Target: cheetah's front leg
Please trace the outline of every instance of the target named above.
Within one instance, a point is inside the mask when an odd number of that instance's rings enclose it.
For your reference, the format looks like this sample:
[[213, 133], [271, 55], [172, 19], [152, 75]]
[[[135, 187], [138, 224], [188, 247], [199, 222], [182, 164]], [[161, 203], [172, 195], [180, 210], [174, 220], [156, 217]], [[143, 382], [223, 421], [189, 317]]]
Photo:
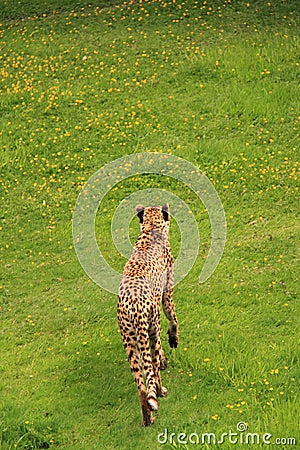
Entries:
[[178, 323], [176, 314], [175, 307], [172, 297], [173, 292], [173, 288], [163, 293], [162, 302], [164, 312], [166, 317], [169, 321], [168, 335], [169, 339], [169, 344], [171, 348], [177, 348], [178, 344]]

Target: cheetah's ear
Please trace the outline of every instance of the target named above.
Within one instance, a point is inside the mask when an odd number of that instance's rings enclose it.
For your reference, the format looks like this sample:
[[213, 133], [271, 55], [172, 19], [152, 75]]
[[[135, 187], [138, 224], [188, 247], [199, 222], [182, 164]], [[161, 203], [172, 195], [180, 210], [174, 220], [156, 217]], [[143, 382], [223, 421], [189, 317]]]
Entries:
[[170, 219], [169, 209], [169, 205], [167, 202], [163, 207], [162, 205], [162, 210], [163, 216], [165, 221], [169, 221]]
[[136, 208], [136, 212], [141, 224], [143, 223], [143, 219], [144, 211], [145, 207], [142, 205], [137, 205]]

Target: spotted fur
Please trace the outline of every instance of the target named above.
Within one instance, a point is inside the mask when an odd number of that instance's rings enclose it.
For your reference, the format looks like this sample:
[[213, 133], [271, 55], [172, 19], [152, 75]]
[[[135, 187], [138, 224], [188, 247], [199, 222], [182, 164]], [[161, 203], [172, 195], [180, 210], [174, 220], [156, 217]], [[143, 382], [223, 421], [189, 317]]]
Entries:
[[167, 203], [164, 207], [146, 207], [139, 205], [135, 208], [140, 221], [141, 232], [136, 242], [131, 256], [125, 266], [119, 289], [118, 314], [118, 322], [123, 342], [134, 379], [137, 384], [142, 413], [142, 425], [147, 426], [153, 423], [152, 411], [158, 409], [157, 396], [166, 396], [167, 390], [161, 385], [160, 369], [166, 368], [166, 359], [161, 344], [160, 335], [161, 331], [160, 324], [160, 303], [162, 302], [164, 312], [169, 322], [169, 343], [172, 348], [176, 348], [178, 344], [178, 324], [174, 304], [172, 299], [174, 278], [174, 260], [168, 238], [170, 223], [169, 207]]

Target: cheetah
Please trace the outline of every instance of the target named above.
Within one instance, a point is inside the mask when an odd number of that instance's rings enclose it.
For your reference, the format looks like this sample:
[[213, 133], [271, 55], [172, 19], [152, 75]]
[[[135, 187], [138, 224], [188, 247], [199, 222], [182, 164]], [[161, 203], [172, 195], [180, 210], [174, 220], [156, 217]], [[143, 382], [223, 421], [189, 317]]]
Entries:
[[174, 304], [172, 299], [174, 279], [174, 260], [168, 238], [170, 223], [169, 204], [163, 206], [145, 207], [139, 204], [135, 209], [140, 222], [141, 231], [138, 237], [131, 255], [125, 266], [118, 293], [118, 322], [124, 346], [133, 376], [137, 385], [142, 414], [142, 426], [150, 426], [153, 422], [152, 411], [156, 411], [158, 407], [157, 397], [162, 397], [166, 395], [168, 390], [161, 383], [160, 370], [166, 369], [166, 359], [161, 345], [160, 334], [160, 304], [162, 300], [164, 314], [169, 321], [168, 336], [170, 348], [176, 348], [178, 344], [178, 323]]

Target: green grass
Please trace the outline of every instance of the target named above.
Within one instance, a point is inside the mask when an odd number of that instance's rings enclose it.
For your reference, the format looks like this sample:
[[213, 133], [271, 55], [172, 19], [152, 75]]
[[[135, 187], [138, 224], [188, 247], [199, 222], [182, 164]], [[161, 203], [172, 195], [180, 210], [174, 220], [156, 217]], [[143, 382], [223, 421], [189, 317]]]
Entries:
[[[1, 213], [0, 446], [1, 450], [51, 448], [76, 450], [115, 449], [197, 448], [196, 444], [178, 444], [178, 433], [215, 433], [219, 438], [243, 420], [251, 433], [271, 433], [273, 438], [299, 438], [299, 277], [299, 9], [297, 1], [167, 2], [145, 1], [109, 6], [109, 2], [15, 1], [0, 1], [0, 61]], [[170, 395], [161, 401], [155, 424], [148, 429], [141, 429], [138, 398], [118, 331], [116, 316], [116, 298], [90, 281], [77, 260], [72, 241], [72, 215], [77, 197], [86, 180], [102, 165], [127, 154], [152, 151], [181, 156], [200, 168], [216, 187], [226, 212], [228, 241], [220, 264], [211, 278], [201, 286], [197, 281], [211, 242], [208, 216], [196, 195], [176, 181], [145, 175], [129, 178], [107, 194], [96, 224], [98, 240], [107, 242], [101, 249], [112, 266], [121, 271], [125, 260], [114, 248], [110, 234], [110, 220], [120, 201], [130, 194], [149, 187], [170, 189], [190, 206], [199, 224], [201, 243], [198, 259], [189, 275], [176, 287], [174, 295], [180, 326], [180, 347], [175, 351], [168, 350], [166, 336], [167, 322], [162, 319], [164, 344], [170, 367], [161, 375]], [[174, 223], [169, 236], [176, 255], [179, 250], [179, 229]], [[173, 443], [159, 444], [157, 438], [166, 429], [177, 436]], [[245, 444], [231, 444], [228, 440], [222, 444], [197, 446], [216, 449], [245, 448]], [[138, 232], [138, 223], [131, 222], [130, 236], [134, 240]], [[297, 448], [283, 443], [277, 448]], [[250, 448], [264, 448], [263, 443]]]

